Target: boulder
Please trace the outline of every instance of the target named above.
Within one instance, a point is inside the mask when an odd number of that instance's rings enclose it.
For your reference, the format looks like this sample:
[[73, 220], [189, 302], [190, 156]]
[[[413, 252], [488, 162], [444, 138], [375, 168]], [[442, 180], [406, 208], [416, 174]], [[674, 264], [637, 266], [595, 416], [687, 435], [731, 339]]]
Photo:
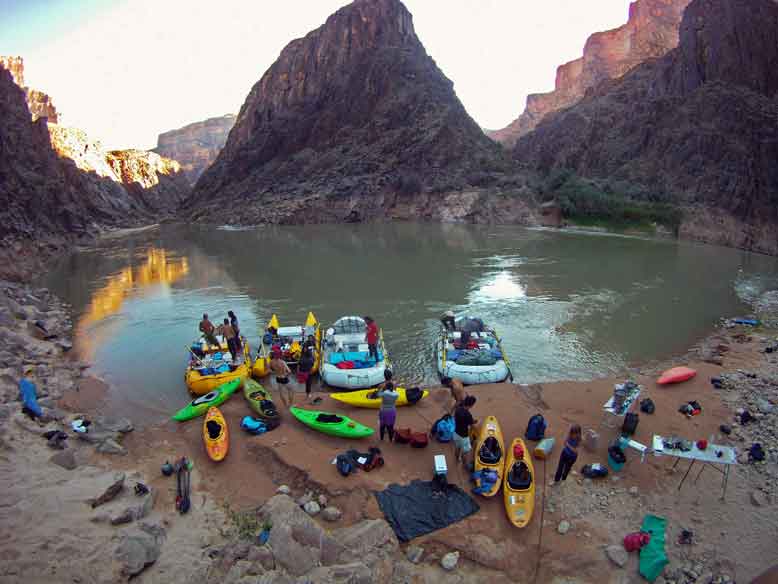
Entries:
[[358, 562], [328, 567], [318, 567], [306, 575], [304, 581], [307, 584], [372, 584], [375, 582], [371, 570], [365, 565]]
[[396, 536], [387, 522], [381, 519], [364, 521], [347, 528], [340, 529], [333, 532], [333, 536], [344, 549], [340, 558], [342, 562], [357, 561], [364, 561], [365, 556], [371, 553], [376, 553], [380, 555], [391, 555], [397, 550], [399, 546]]
[[639, 489], [637, 486], [633, 486], [629, 488], [629, 494], [636, 497], [639, 495]]
[[53, 455], [49, 460], [53, 463], [67, 470], [73, 470], [78, 466], [73, 453], [72, 450], [64, 450]]
[[277, 488], [276, 493], [277, 494], [289, 495], [291, 494], [291, 490], [289, 486], [285, 485], [282, 485]]
[[332, 506], [330, 507], [326, 507], [322, 510], [321, 515], [326, 521], [333, 522], [337, 521], [341, 518], [342, 514], [339, 508]]
[[458, 563], [459, 557], [459, 553], [460, 552], [456, 551], [445, 554], [441, 559], [440, 563], [443, 568], [447, 571], [453, 571], [456, 567]]
[[93, 421], [94, 430], [107, 432], [128, 433], [134, 430], [132, 422], [128, 418], [114, 417], [98, 416]]
[[557, 529], [558, 533], [563, 535], [567, 533], [571, 528], [571, 524], [567, 521], [566, 520], [562, 520], [558, 525]]
[[120, 444], [112, 439], [108, 439], [98, 444], [95, 451], [105, 454], [110, 454], [127, 455], [127, 450]]
[[275, 562], [272, 551], [266, 546], [252, 546], [249, 551], [246, 559], [254, 564], [260, 564], [264, 570], [275, 570]]
[[110, 519], [110, 522], [113, 526], [128, 523], [142, 519], [149, 515], [153, 509], [154, 501], [154, 492], [152, 491], [144, 496], [140, 504], [130, 506], [126, 508], [121, 512]]
[[761, 491], [754, 491], [750, 493], [750, 498], [752, 505], [759, 507], [764, 507], [768, 505], [768, 500], [766, 495]]
[[161, 553], [161, 546], [165, 538], [165, 533], [164, 529], [156, 525], [142, 524], [139, 530], [122, 535], [114, 554], [117, 565], [118, 576], [128, 579], [138, 574], [144, 569], [156, 561]]
[[621, 568], [622, 568], [627, 564], [629, 557], [626, 551], [623, 546], [619, 545], [610, 545], [605, 548], [605, 553], [608, 558], [616, 565]]
[[121, 492], [124, 487], [125, 477], [125, 473], [121, 472], [113, 476], [113, 481], [100, 496], [89, 501], [93, 509], [112, 500]]
[[318, 562], [318, 553], [296, 541], [292, 534], [292, 528], [288, 525], [273, 525], [268, 542], [272, 551], [276, 564], [283, 568], [293, 576], [302, 576], [314, 568]]
[[317, 498], [317, 501], [321, 508], [325, 508], [326, 507], [328, 503], [328, 499], [326, 495], [324, 494], [319, 494]]

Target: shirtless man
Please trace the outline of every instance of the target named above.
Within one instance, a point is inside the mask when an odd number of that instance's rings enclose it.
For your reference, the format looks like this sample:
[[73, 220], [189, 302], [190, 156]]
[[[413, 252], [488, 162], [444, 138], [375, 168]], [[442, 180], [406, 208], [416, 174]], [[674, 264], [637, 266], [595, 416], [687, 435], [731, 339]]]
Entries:
[[199, 331], [202, 333], [207, 345], [219, 347], [219, 344], [217, 340], [214, 335], [215, 328], [209, 319], [207, 313], [204, 313], [202, 321], [199, 324]]
[[280, 397], [288, 409], [293, 403], [293, 389], [289, 383], [289, 376], [291, 372], [288, 366], [281, 357], [280, 353], [275, 352], [270, 362], [270, 370], [275, 375]]
[[443, 377], [441, 381], [444, 386], [450, 388], [452, 399], [453, 397], [453, 403], [449, 413], [453, 414], [459, 404], [463, 402], [467, 394], [466, 393], [462, 381], [456, 378]]

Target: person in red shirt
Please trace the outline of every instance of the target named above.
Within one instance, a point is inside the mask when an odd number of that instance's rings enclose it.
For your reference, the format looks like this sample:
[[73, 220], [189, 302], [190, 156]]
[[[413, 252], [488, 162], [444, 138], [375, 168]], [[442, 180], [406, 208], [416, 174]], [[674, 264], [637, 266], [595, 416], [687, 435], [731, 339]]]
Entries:
[[379, 331], [375, 322], [370, 316], [365, 316], [364, 320], [366, 324], [366, 341], [368, 345], [369, 353], [369, 357], [375, 357], [376, 362], [378, 362], [378, 353], [377, 348]]

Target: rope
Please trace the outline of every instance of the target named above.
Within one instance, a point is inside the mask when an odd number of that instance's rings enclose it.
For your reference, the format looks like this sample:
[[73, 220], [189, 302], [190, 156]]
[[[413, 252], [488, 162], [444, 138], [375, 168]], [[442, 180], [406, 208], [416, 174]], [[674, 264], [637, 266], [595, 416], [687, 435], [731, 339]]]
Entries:
[[536, 557], [535, 570], [533, 579], [533, 583], [537, 584], [537, 582], [542, 551], [542, 538], [544, 523], [545, 503], [546, 481], [546, 460], [543, 458], [543, 490], [541, 500], [541, 505], [540, 526], [538, 540], [538, 547]]

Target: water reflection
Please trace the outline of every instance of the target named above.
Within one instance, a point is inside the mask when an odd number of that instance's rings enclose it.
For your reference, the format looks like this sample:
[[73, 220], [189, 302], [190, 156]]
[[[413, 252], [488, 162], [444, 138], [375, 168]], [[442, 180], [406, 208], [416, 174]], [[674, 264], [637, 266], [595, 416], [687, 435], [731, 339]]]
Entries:
[[76, 325], [76, 335], [78, 340], [79, 351], [83, 358], [92, 359], [98, 346], [103, 345], [106, 339], [116, 334], [117, 322], [109, 323], [103, 328], [94, 326], [120, 312], [127, 299], [152, 287], [156, 288], [155, 293], [159, 295], [168, 294], [170, 285], [189, 274], [189, 263], [186, 257], [171, 257], [170, 253], [163, 249], [152, 247], [145, 251], [145, 259], [141, 258], [141, 265], [130, 265], [105, 278], [105, 283], [93, 292], [90, 301]]
[[470, 301], [474, 302], [494, 300], [513, 300], [526, 297], [526, 287], [517, 281], [517, 278], [510, 272], [504, 271], [498, 273], [489, 275], [479, 287], [470, 294]]

